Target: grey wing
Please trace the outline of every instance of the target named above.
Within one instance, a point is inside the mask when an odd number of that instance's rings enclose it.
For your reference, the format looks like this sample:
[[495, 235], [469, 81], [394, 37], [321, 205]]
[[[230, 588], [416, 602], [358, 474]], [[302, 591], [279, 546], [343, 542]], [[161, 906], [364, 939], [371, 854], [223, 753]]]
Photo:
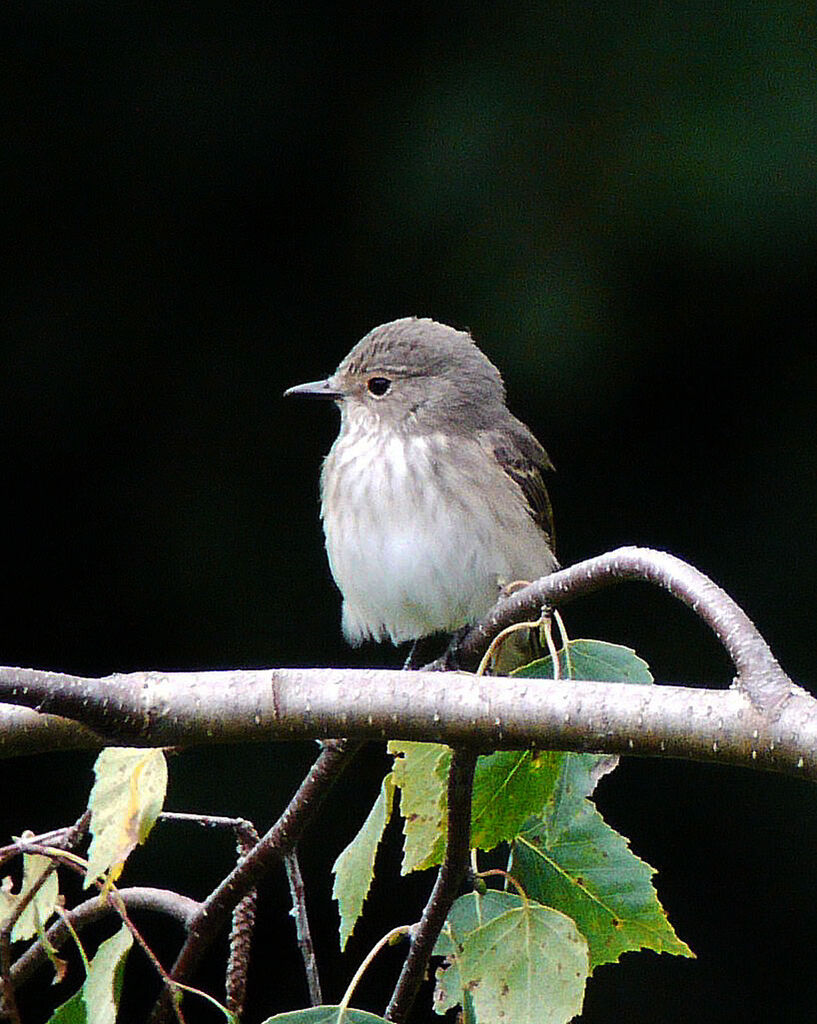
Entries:
[[495, 457], [504, 471], [521, 489], [527, 502], [530, 515], [547, 537], [551, 551], [555, 550], [555, 533], [552, 507], [544, 481], [544, 473], [554, 468], [544, 449], [526, 427], [519, 421], [512, 418], [509, 432], [502, 434], [496, 433], [492, 435], [492, 446]]

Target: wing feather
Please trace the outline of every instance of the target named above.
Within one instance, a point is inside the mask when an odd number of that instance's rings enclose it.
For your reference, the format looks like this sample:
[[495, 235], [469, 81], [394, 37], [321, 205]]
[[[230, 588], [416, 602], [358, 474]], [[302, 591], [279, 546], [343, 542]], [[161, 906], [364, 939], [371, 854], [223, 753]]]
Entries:
[[544, 473], [553, 470], [553, 465], [544, 449], [530, 432], [521, 422], [513, 419], [511, 431], [493, 434], [491, 442], [494, 455], [504, 471], [522, 490], [528, 507], [529, 514], [547, 537], [550, 547], [554, 551], [555, 535], [552, 506], [544, 480]]

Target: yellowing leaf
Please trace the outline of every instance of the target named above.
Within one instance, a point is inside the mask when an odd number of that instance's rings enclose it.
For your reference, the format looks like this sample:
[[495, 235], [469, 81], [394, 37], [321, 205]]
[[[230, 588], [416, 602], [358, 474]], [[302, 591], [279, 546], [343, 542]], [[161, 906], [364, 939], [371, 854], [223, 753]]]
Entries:
[[12, 941], [24, 940], [33, 937], [37, 933], [38, 922], [43, 926], [55, 911], [59, 898], [59, 886], [57, 872], [53, 869], [53, 863], [50, 858], [38, 855], [26, 855], [24, 857], [24, 869], [23, 882], [20, 898], [26, 896], [34, 887], [46, 872], [50, 873], [16, 923], [11, 935]]
[[404, 819], [404, 851], [401, 871], [402, 875], [440, 863], [445, 839], [447, 777], [451, 753], [450, 748], [436, 744], [392, 741], [388, 746], [389, 753], [395, 756], [393, 772], [394, 782], [400, 789], [401, 813]]
[[85, 884], [86, 888], [108, 871], [111, 881], [118, 877], [128, 856], [137, 844], [144, 842], [162, 808], [167, 784], [167, 768], [163, 751], [156, 749], [132, 748], [106, 748], [100, 754], [94, 768], [96, 779], [90, 798], [92, 840], [89, 851], [89, 866]]
[[52, 860], [46, 856], [24, 854], [23, 859], [23, 878], [20, 892], [16, 895], [12, 890], [12, 882], [10, 878], [5, 878], [0, 889], [0, 927], [4, 927], [15, 915], [21, 902], [38, 883], [47, 870], [51, 874], [42, 884], [14, 925], [11, 935], [12, 942], [30, 939], [37, 933], [38, 923], [43, 926], [53, 914], [59, 898], [58, 878], [56, 871], [52, 871]]
[[82, 988], [56, 1010], [50, 1019], [49, 1024], [115, 1024], [121, 992], [125, 962], [133, 941], [130, 931], [123, 925], [117, 933], [101, 944], [89, 967], [88, 973]]

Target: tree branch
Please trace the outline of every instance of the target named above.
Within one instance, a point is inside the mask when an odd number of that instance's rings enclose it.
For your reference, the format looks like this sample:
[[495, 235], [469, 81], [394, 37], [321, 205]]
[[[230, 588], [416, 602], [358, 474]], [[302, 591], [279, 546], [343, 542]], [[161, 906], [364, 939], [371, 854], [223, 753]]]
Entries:
[[[225, 982], [225, 1006], [238, 1017], [243, 1016], [250, 958], [250, 952], [255, 924], [257, 892], [251, 888], [238, 902], [232, 912], [232, 925], [228, 942], [228, 955]], [[259, 841], [259, 835], [253, 823], [243, 818], [178, 812], [162, 812], [159, 818], [162, 822], [192, 823], [205, 828], [217, 828], [228, 829], [234, 833], [237, 857], [244, 858]]]
[[[551, 682], [516, 679], [478, 679], [462, 673], [412, 673], [353, 669], [288, 669], [179, 673], [141, 672], [95, 680], [31, 669], [0, 669], [0, 701], [76, 718], [87, 730], [71, 740], [95, 746], [105, 742], [157, 745], [180, 745], [331, 737], [416, 739], [458, 744], [478, 743], [488, 749], [535, 746], [558, 749], [688, 758], [752, 766], [817, 779], [817, 702], [788, 678], [747, 616], [721, 589], [696, 570], [667, 553], [625, 547], [550, 575], [500, 601], [486, 619], [468, 631], [459, 644], [460, 661], [473, 665], [504, 625], [527, 618], [543, 604], [560, 604], [622, 579], [643, 579], [659, 584], [692, 608], [711, 627], [732, 657], [737, 673], [736, 685], [728, 691], [665, 686], [639, 687], [579, 681]], [[37, 732], [29, 752], [42, 748], [43, 732]], [[21, 736], [8, 742], [15, 753], [24, 749]]]
[[[0, 704], [0, 758], [26, 756], [39, 751], [55, 751], [81, 749], [96, 749], [104, 745], [104, 740], [90, 729], [76, 721], [55, 715], [40, 713], [28, 707]], [[0, 674], [5, 679], [9, 678], [8, 674], [19, 670], [8, 668], [0, 668]]]
[[[129, 714], [121, 711], [125, 726], [114, 742], [161, 746], [323, 738], [344, 734], [355, 739], [408, 739], [457, 744], [475, 743], [486, 749], [541, 748], [694, 759], [760, 768], [817, 779], [817, 701], [791, 682], [787, 699], [772, 711], [760, 711], [740, 689], [704, 689], [665, 685], [645, 687], [582, 680], [556, 681], [476, 677], [463, 673], [449, 673], [351, 669], [272, 669], [224, 673], [171, 673], [148, 685], [142, 672], [118, 678], [119, 686], [130, 688], [133, 710], [152, 701], [154, 728], [135, 735], [128, 730]], [[59, 703], [60, 678], [33, 670], [24, 691], [9, 688], [0, 669], [0, 696], [38, 703], [40, 694], [51, 688], [51, 704]], [[103, 700], [108, 680], [75, 680], [90, 701]], [[206, 709], [208, 704], [222, 710], [215, 720]], [[154, 715], [164, 708], [167, 720]]]
[[[357, 751], [358, 745], [335, 739], [326, 744], [279, 819], [200, 906], [190, 922], [187, 936], [170, 973], [173, 980], [185, 982], [226, 923], [233, 909], [244, 895], [257, 886], [270, 867], [289, 853], [315, 818], [330, 789]], [[160, 1020], [169, 1004], [165, 995], [157, 1004], [152, 1019]]]
[[[130, 911], [152, 911], [174, 918], [184, 928], [188, 927], [200, 905], [194, 900], [174, 892], [150, 887], [131, 887], [120, 890], [104, 899], [97, 894], [66, 913], [65, 917], [74, 929], [79, 932], [92, 923], [111, 913], [116, 913], [115, 898], [120, 896]], [[14, 962], [11, 974], [12, 984], [17, 988], [26, 981], [38, 967], [48, 962], [46, 954], [38, 940]], [[61, 919], [47, 930], [47, 936], [54, 948], [59, 949], [71, 938], [67, 924]]]
[[445, 854], [434, 887], [418, 924], [411, 934], [411, 946], [384, 1018], [399, 1024], [404, 1021], [411, 1009], [423, 980], [435, 944], [469, 867], [472, 791], [477, 752], [473, 749], [460, 747], [454, 749], [448, 776], [447, 801], [447, 833]]
[[[732, 598], [703, 573], [667, 552], [635, 547], [624, 547], [578, 563], [540, 579], [500, 600], [488, 616], [467, 632], [458, 644], [456, 651], [461, 667], [474, 669], [493, 638], [506, 626], [538, 614], [542, 606], [558, 606], [623, 580], [637, 580], [657, 584], [685, 604], [711, 628], [730, 656], [736, 671], [736, 685], [745, 690], [760, 709], [770, 708], [786, 699], [792, 685], [754, 624]], [[444, 659], [439, 659], [433, 667], [445, 668]]]
[[297, 942], [303, 962], [311, 1006], [320, 1006], [323, 1001], [319, 973], [306, 906], [306, 891], [301, 871], [297, 848], [296, 846], [284, 858], [292, 905], [291, 913], [295, 921]]
[[[817, 781], [817, 701], [787, 677], [747, 615], [713, 581], [669, 554], [635, 548], [623, 548], [545, 577], [501, 600], [485, 620], [465, 632], [455, 645], [458, 664], [473, 667], [496, 635], [508, 625], [623, 579], [639, 579], [658, 584], [690, 607], [711, 628], [731, 657], [737, 674], [731, 689], [697, 689], [675, 686], [637, 686], [589, 681], [480, 677], [461, 672], [438, 672], [449, 663], [444, 659], [419, 672], [348, 669], [285, 669], [179, 673], [139, 672], [94, 679], [24, 668], [0, 669], [0, 755], [112, 743], [164, 746], [329, 737], [414, 739], [447, 743], [457, 751], [449, 780], [449, 829], [446, 859], [420, 924], [388, 1013], [395, 1022], [405, 1017], [463, 873], [462, 848], [467, 852], [469, 811], [460, 827], [477, 749], [538, 748], [696, 759], [774, 770]], [[183, 905], [188, 934], [171, 974], [175, 980], [187, 979], [241, 897], [250, 891], [273, 863], [288, 856], [317, 813], [323, 798], [356, 749], [355, 742], [329, 740], [285, 812], [203, 904]], [[38, 956], [36, 946], [13, 967], [14, 981]], [[92, 912], [83, 903], [79, 920]]]

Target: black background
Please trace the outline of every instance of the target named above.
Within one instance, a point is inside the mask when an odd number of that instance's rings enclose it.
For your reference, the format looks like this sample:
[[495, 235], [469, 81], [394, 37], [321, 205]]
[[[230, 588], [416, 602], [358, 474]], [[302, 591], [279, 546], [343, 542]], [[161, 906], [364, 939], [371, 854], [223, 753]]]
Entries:
[[[145, 2], [5, 4], [2, 15], [3, 332], [0, 416], [3, 570], [2, 662], [96, 674], [128, 669], [399, 663], [392, 649], [349, 650], [339, 637], [339, 600], [327, 572], [317, 511], [318, 466], [337, 429], [334, 410], [280, 399], [285, 386], [325, 375], [368, 328], [395, 317], [418, 313], [468, 328], [505, 374], [511, 407], [543, 440], [558, 468], [551, 485], [563, 564], [627, 542], [667, 548], [705, 570], [745, 606], [794, 678], [809, 686], [813, 672], [815, 473], [815, 23], [810, 3], [516, 3], [412, 8]], [[811, 1019], [817, 828], [813, 787], [788, 779], [694, 764], [629, 761], [599, 789], [599, 807], [659, 872], [657, 886], [673, 923], [698, 954], [696, 962], [634, 953], [590, 981], [584, 1021], [692, 1021]], [[705, 630], [661, 593], [630, 585], [570, 608], [570, 631], [634, 645], [662, 681], [727, 685], [729, 665]], [[246, 815], [266, 828], [313, 757], [312, 746], [193, 751], [172, 760], [169, 807]], [[90, 787], [92, 755], [56, 755], [4, 763], [1, 807], [6, 834], [73, 821]], [[304, 857], [323, 960], [337, 947], [327, 868], [365, 816], [384, 764], [372, 749], [349, 772]], [[124, 880], [168, 883], [202, 896], [229, 861], [229, 843], [163, 825]], [[261, 894], [271, 930], [259, 938], [251, 1020], [305, 999], [277, 878]], [[327, 997], [336, 999], [366, 948], [391, 925], [415, 918], [427, 878], [381, 882], [349, 955], [327, 971]], [[380, 1011], [398, 959], [394, 951], [360, 991], [360, 1003]], [[199, 1003], [187, 1019], [211, 1019]]]

